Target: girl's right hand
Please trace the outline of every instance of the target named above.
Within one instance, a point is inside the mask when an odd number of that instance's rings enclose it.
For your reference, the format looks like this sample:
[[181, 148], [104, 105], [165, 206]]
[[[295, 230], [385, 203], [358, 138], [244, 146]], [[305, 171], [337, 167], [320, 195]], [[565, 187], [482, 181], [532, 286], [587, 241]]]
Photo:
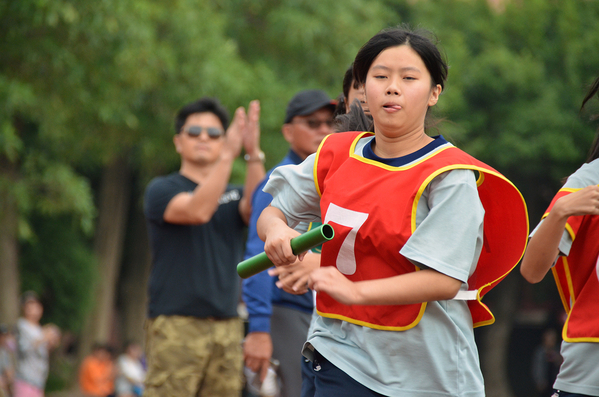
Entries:
[[302, 260], [305, 253], [301, 254], [297, 256], [293, 254], [290, 243], [291, 239], [301, 234], [290, 228], [282, 222], [275, 222], [268, 229], [266, 235], [264, 251], [275, 266], [282, 266], [294, 263], [297, 259]]
[[293, 264], [286, 266], [281, 266], [269, 269], [267, 273], [271, 276], [278, 276], [279, 279], [276, 283], [277, 287], [282, 289], [286, 292], [293, 294], [303, 294], [309, 291], [307, 287], [310, 275], [312, 272], [320, 267], [320, 254], [314, 253], [308, 251], [303, 261], [297, 261]]
[[595, 185], [592, 185], [560, 198], [556, 202], [552, 210], [565, 217], [589, 215], [599, 215], [599, 186]]

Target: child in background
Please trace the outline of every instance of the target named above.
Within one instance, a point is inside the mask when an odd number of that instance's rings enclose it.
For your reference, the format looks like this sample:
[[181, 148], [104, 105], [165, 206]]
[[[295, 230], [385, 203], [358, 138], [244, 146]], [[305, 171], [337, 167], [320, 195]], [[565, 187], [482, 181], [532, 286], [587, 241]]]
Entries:
[[146, 373], [141, 361], [143, 353], [141, 346], [137, 343], [133, 342], [128, 342], [125, 346], [125, 352], [118, 357], [117, 364], [117, 373], [118, 373], [115, 384], [116, 394], [117, 397], [135, 397], [143, 395], [143, 383], [145, 379]]
[[92, 353], [85, 358], [81, 365], [79, 373], [79, 382], [81, 390], [86, 397], [114, 397], [115, 387], [114, 383], [116, 374], [116, 369], [113, 361], [112, 350], [107, 346], [96, 342], [92, 350]]
[[17, 344], [17, 357], [16, 372], [13, 391], [13, 397], [39, 397], [44, 396], [44, 390], [49, 370], [49, 352], [60, 344], [60, 331], [56, 325], [48, 324], [42, 327], [40, 323], [43, 313], [43, 307], [36, 293], [32, 291], [24, 292], [21, 300], [22, 304], [22, 317], [18, 319], [16, 328]]
[[[554, 385], [555, 397], [590, 396], [599, 396], [599, 315], [599, 300], [597, 296], [599, 289], [599, 132], [592, 146], [587, 162], [568, 178], [565, 184], [557, 193], [539, 224], [531, 234], [529, 244], [521, 265], [521, 272], [527, 281], [538, 284], [543, 278], [551, 268], [568, 316], [563, 328], [562, 337], [561, 354], [564, 360]], [[597, 78], [582, 103], [581, 109], [599, 90], [599, 78]]]
[[11, 394], [12, 384], [14, 377], [14, 366], [12, 353], [9, 349], [8, 340], [11, 336], [7, 326], [3, 324], [0, 324], [0, 397], [9, 397]]

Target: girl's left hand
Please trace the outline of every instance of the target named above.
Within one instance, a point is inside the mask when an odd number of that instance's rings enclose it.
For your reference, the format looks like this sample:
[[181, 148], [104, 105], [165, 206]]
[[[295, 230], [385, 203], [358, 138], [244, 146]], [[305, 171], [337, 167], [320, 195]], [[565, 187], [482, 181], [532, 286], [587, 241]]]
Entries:
[[310, 288], [318, 292], [325, 292], [338, 302], [348, 305], [355, 304], [359, 304], [359, 289], [357, 284], [347, 279], [337, 268], [330, 266], [317, 269], [310, 274], [309, 282], [308, 284]]
[[308, 252], [302, 261], [297, 261], [290, 265], [276, 267], [268, 270], [268, 274], [271, 276], [278, 276], [277, 287], [282, 289], [286, 292], [293, 294], [303, 294], [308, 291], [307, 287], [310, 274], [320, 266], [320, 254]]

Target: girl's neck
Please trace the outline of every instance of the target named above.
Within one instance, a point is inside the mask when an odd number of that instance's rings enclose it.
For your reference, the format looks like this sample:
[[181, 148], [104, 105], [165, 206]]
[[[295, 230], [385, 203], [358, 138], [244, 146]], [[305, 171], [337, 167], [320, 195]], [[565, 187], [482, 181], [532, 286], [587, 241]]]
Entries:
[[400, 135], [386, 134], [375, 128], [375, 141], [373, 145], [373, 150], [376, 155], [382, 158], [398, 158], [413, 153], [429, 144], [434, 139], [425, 134], [424, 129], [416, 130], [415, 131]]
[[29, 323], [36, 326], [39, 326], [40, 324], [39, 320], [33, 318], [25, 317], [23, 318]]

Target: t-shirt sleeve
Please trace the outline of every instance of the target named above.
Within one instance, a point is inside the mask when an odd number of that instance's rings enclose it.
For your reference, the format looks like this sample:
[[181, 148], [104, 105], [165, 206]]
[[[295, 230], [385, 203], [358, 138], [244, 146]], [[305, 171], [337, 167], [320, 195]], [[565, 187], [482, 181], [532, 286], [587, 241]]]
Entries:
[[[265, 270], [253, 276], [243, 280], [242, 285], [242, 295], [247, 308], [249, 317], [248, 326], [248, 332], [270, 332], [270, 319], [272, 312], [272, 278]], [[259, 237], [256, 228], [256, 224], [260, 214], [271, 202], [273, 196], [261, 190], [266, 181], [256, 188], [252, 198], [252, 213], [250, 219], [247, 242], [246, 246], [245, 259], [252, 257], [264, 251], [264, 243]]]
[[[570, 255], [569, 254], [573, 241], [570, 235], [565, 228], [563, 232], [558, 247], [559, 251], [559, 255], [564, 256]], [[542, 219], [531, 233], [530, 232], [529, 238], [531, 238], [536, 232], [540, 226], [544, 221], [544, 219]]]
[[268, 207], [272, 200], [272, 196], [269, 194], [262, 191], [262, 190], [267, 180], [263, 180], [256, 188], [252, 196], [252, 210], [248, 227], [248, 236], [246, 244], [246, 249], [244, 259], [247, 259], [256, 255], [264, 251], [264, 243], [258, 235], [256, 226], [259, 217], [263, 210]]
[[289, 226], [293, 228], [297, 226], [300, 222], [321, 222], [320, 203], [320, 197], [316, 189], [313, 172], [314, 168], [315, 155], [311, 154], [300, 165], [288, 165], [279, 167], [273, 171], [264, 189], [265, 192], [269, 193], [274, 197], [271, 205], [281, 210], [285, 215]]
[[182, 191], [171, 181], [163, 177], [158, 177], [151, 181], [149, 185], [147, 186], [144, 197], [144, 212], [148, 220], [159, 223], [164, 223], [164, 213], [171, 199]]
[[474, 172], [470, 170], [453, 170], [441, 174], [432, 180], [425, 190], [418, 204], [415, 231], [399, 252], [420, 268], [430, 268], [466, 283], [470, 275], [474, 272], [483, 244], [484, 209], [479, 197]]

